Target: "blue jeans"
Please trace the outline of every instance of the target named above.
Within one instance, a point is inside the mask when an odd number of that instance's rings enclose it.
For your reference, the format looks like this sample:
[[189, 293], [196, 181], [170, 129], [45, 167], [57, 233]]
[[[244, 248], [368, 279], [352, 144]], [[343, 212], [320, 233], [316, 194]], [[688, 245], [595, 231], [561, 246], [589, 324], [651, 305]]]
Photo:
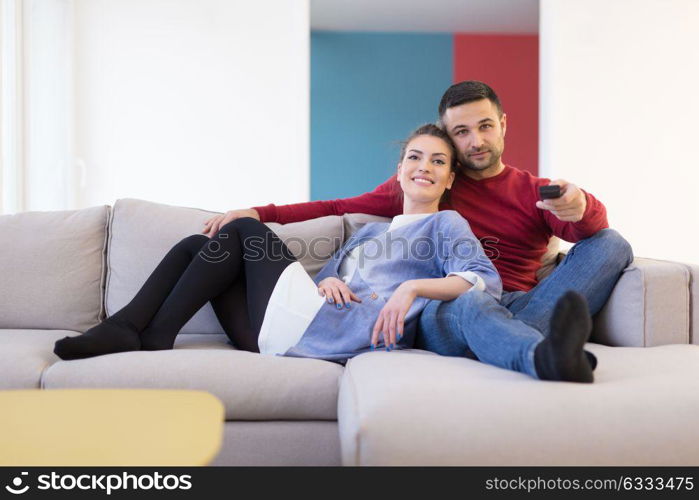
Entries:
[[416, 347], [449, 356], [464, 356], [500, 367], [526, 373], [538, 379], [534, 363], [534, 349], [550, 332], [550, 319], [557, 300], [568, 290], [575, 290], [587, 299], [590, 314], [595, 315], [605, 304], [621, 273], [634, 260], [630, 244], [614, 229], [603, 229], [592, 236], [576, 243], [550, 275], [529, 291], [504, 292], [500, 302], [482, 291], [473, 291], [463, 294], [454, 300], [443, 302], [431, 300], [422, 312], [419, 322]]

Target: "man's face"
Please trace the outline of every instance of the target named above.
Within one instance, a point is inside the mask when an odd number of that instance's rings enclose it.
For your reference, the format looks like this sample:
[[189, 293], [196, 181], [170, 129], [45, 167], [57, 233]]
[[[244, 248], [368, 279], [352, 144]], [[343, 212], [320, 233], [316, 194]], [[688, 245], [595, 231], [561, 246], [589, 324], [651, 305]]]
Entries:
[[504, 148], [504, 138], [506, 130], [506, 114], [499, 118], [496, 106], [488, 98], [448, 108], [442, 117], [442, 122], [446, 130], [456, 145], [459, 163], [466, 169], [477, 171], [482, 171], [499, 164]]

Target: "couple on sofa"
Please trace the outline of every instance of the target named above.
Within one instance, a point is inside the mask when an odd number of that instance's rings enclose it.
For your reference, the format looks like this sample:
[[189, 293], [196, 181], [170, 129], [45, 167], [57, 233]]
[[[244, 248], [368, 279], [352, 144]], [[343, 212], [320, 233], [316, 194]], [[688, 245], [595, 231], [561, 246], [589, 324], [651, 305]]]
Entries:
[[[633, 258], [630, 245], [615, 231], [608, 228], [605, 207], [590, 194], [563, 180], [551, 182], [562, 189], [559, 198], [539, 200], [539, 188], [550, 182], [501, 163], [507, 121], [496, 93], [483, 82], [466, 81], [450, 86], [438, 106], [440, 127], [430, 124], [419, 127], [405, 140], [395, 175], [373, 191], [353, 198], [231, 211], [208, 219], [202, 232], [183, 239], [168, 252], [130, 303], [84, 334], [57, 340], [54, 352], [63, 359], [75, 359], [123, 351], [172, 349], [177, 332], [209, 300], [224, 330], [236, 348], [266, 354], [316, 358], [344, 362], [354, 355], [380, 348], [388, 350], [417, 346], [443, 355], [464, 356], [544, 380], [592, 382], [596, 359], [583, 348], [592, 330], [591, 317], [603, 307], [621, 273]], [[394, 218], [389, 222], [368, 223], [352, 235], [312, 280], [283, 242], [263, 222], [287, 223], [356, 211]], [[538, 283], [535, 275], [552, 235], [576, 243], [550, 276]], [[492, 255], [487, 255], [480, 243], [488, 240]]]

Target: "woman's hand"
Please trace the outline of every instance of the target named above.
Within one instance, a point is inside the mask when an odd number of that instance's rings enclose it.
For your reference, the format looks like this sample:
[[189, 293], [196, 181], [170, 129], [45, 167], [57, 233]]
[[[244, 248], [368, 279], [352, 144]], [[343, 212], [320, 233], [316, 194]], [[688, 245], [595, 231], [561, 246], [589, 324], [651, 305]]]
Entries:
[[260, 217], [258, 213], [255, 209], [240, 209], [238, 210], [232, 210], [225, 212], [227, 213], [217, 215], [210, 218], [205, 222], [202, 233], [207, 235], [210, 238], [214, 236], [222, 226], [236, 219], [246, 217], [251, 217], [259, 221]]
[[362, 302], [362, 300], [352, 292], [348, 286], [340, 279], [333, 277], [329, 277], [322, 280], [318, 285], [318, 291], [319, 295], [326, 297], [328, 303], [335, 303], [340, 310], [342, 306], [343, 301], [346, 308], [350, 307], [351, 300], [358, 302]]
[[401, 284], [394, 292], [382, 309], [374, 326], [371, 341], [372, 348], [375, 348], [378, 341], [379, 334], [383, 334], [383, 339], [387, 350], [391, 350], [394, 346], [397, 340], [399, 341], [402, 337], [404, 332], [404, 320], [412, 304], [417, 296], [417, 290], [414, 281], [410, 280]]

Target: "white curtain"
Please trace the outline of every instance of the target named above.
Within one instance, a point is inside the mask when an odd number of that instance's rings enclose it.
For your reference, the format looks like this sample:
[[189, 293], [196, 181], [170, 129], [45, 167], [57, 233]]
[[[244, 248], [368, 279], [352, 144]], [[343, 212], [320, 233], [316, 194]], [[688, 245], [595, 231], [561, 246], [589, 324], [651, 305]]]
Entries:
[[20, 0], [0, 0], [0, 166], [0, 214], [13, 213], [23, 210], [23, 149], [22, 126], [23, 110], [21, 93], [22, 85], [22, 5]]
[[0, 142], [2, 149], [1, 178], [2, 214], [33, 210], [56, 210], [76, 208], [76, 178], [72, 150], [73, 138], [72, 51], [72, 0], [1, 0], [2, 4], [2, 39], [1, 43], [2, 65], [2, 98], [0, 102], [2, 121]]

